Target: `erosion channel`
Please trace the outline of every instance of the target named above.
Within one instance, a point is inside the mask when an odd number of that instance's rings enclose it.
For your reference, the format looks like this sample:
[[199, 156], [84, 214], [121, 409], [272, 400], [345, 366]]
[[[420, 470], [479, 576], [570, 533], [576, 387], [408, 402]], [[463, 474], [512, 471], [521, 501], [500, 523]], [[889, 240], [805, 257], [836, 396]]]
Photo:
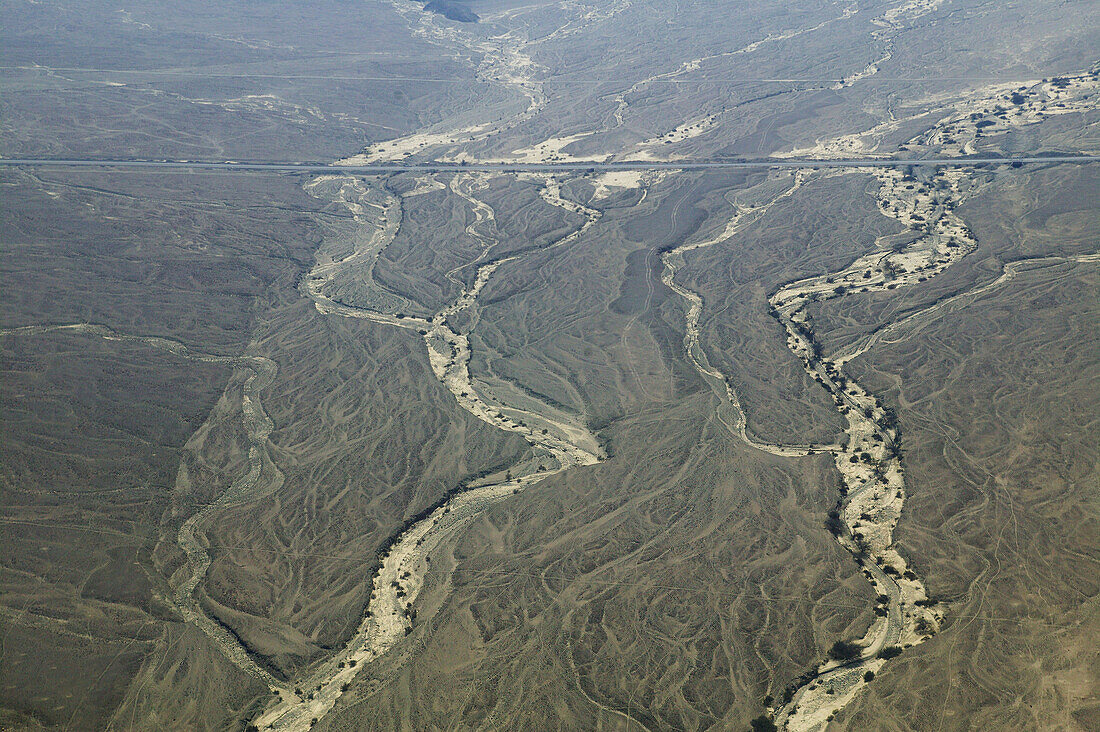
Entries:
[[[489, 255], [495, 241], [482, 229], [494, 220], [493, 208], [473, 196], [471, 180], [452, 179], [450, 188], [472, 205], [476, 220], [467, 230], [484, 245], [481, 253], [469, 266], [477, 266], [473, 280], [453, 302], [427, 318], [345, 304], [326, 294], [327, 287], [340, 272], [340, 264], [361, 265], [364, 259], [375, 258], [396, 235], [398, 227], [383, 223], [376, 226], [378, 237], [369, 237], [358, 250], [335, 262], [321, 252], [314, 270], [303, 280], [302, 288], [322, 314], [366, 319], [379, 324], [413, 330], [423, 337], [433, 371], [464, 409], [494, 427], [522, 435], [532, 447], [533, 457], [507, 470], [504, 479], [490, 477], [458, 487], [424, 517], [413, 522], [385, 548], [364, 619], [346, 646], [296, 683], [293, 689], [280, 685], [271, 688], [279, 697], [254, 723], [259, 729], [304, 730], [329, 710], [363, 664], [385, 653], [410, 631], [415, 614], [412, 606], [423, 585], [431, 554], [440, 541], [488, 505], [569, 468], [595, 464], [604, 457], [596, 437], [583, 425], [564, 422], [548, 414], [509, 406], [469, 374], [470, 338], [450, 325], [448, 319], [464, 311], [475, 317], [478, 297], [499, 267], [524, 256], [524, 252], [496, 258]], [[540, 193], [546, 202], [584, 216], [584, 224], [538, 250], [542, 251], [575, 242], [599, 217], [599, 212], [563, 198], [557, 180], [545, 175]], [[326, 185], [335, 185], [354, 216], [362, 216], [365, 209], [345, 197], [350, 188], [365, 192], [351, 177], [334, 176], [316, 181], [309, 187], [317, 196]], [[389, 208], [400, 204], [391, 196], [378, 206], [382, 223], [396, 220]], [[397, 302], [382, 295], [371, 299], [376, 302]]]
[[[906, 497], [897, 418], [880, 400], [842, 373], [844, 363], [863, 352], [823, 355], [807, 307], [824, 300], [915, 285], [935, 276], [975, 249], [978, 243], [952, 210], [967, 192], [964, 169], [945, 166], [921, 181], [901, 169], [885, 168], [777, 173], [764, 185], [747, 191], [721, 234], [700, 242], [686, 242], [661, 254], [663, 282], [686, 301], [684, 345], [688, 359], [721, 400], [717, 417], [736, 437], [755, 448], [791, 458], [830, 453], [844, 482], [825, 524], [876, 589], [875, 621], [847, 655], [825, 660], [789, 685], [770, 714], [782, 729], [819, 730], [857, 694], [887, 659], [937, 632], [943, 613], [894, 546], [892, 535]], [[362, 232], [348, 243], [319, 249], [313, 269], [302, 281], [301, 290], [327, 316], [367, 319], [380, 325], [410, 330], [422, 337], [433, 372], [462, 408], [490, 425], [525, 437], [532, 456], [500, 475], [461, 484], [386, 543], [365, 615], [346, 646], [290, 684], [268, 680], [275, 697], [253, 724], [262, 729], [306, 730], [331, 709], [363, 665], [387, 652], [410, 631], [432, 551], [484, 507], [568, 468], [595, 464], [605, 456], [587, 426], [569, 421], [548, 405], [511, 405], [470, 374], [471, 329], [477, 327], [478, 298], [498, 270], [532, 252], [529, 248], [494, 257], [494, 210], [476, 195], [489, 174], [461, 172], [450, 177], [423, 175], [414, 189], [397, 196], [382, 181], [368, 183], [351, 175], [319, 176], [305, 186], [311, 194], [345, 206]], [[853, 174], [877, 177], [879, 211], [902, 224], [907, 236], [884, 237], [841, 271], [786, 283], [769, 297], [769, 311], [784, 329], [787, 347], [828, 393], [847, 426], [838, 444], [771, 444], [752, 436], [737, 394], [727, 377], [710, 364], [698, 339], [703, 298], [675, 280], [691, 251], [728, 241], [815, 177]], [[478, 256], [445, 274], [461, 293], [431, 315], [412, 314], [409, 299], [374, 280], [374, 265], [401, 228], [403, 198], [445, 188], [468, 205], [474, 219], [465, 232], [481, 245]], [[546, 104], [536, 65], [522, 49], [536, 43], [511, 33], [482, 44], [399, 1], [394, 4], [426, 39], [481, 53], [480, 77], [514, 87], [529, 103], [504, 121], [455, 128], [443, 125], [370, 148], [340, 162], [345, 164], [426, 156], [462, 162], [470, 156], [453, 148], [530, 119]], [[923, 135], [908, 142], [909, 149], [954, 154], [973, 153], [985, 127], [1024, 125], [1086, 105], [1096, 85], [1095, 72], [1064, 79], [1057, 85], [1036, 82], [1017, 95], [1009, 112], [995, 112], [1007, 89], [994, 86], [931, 110], [946, 115]], [[678, 142], [714, 127], [714, 114], [623, 150], [573, 157], [564, 148], [603, 129], [549, 139], [512, 152], [505, 160], [605, 160], [617, 153], [655, 161], [650, 147]], [[855, 151], [874, 158], [879, 142], [908, 118], [790, 152], [789, 156], [843, 157]], [[539, 249], [557, 248], [575, 241], [599, 220], [600, 212], [564, 197], [559, 182], [551, 174], [527, 174], [541, 182], [540, 195], [548, 203], [584, 217], [580, 227]], [[642, 188], [642, 199], [669, 170], [658, 173], [597, 177], [596, 187]], [[907, 3], [886, 14], [882, 41], [887, 45], [903, 20], [929, 13], [937, 2]], [[645, 84], [697, 69], [701, 59], [638, 83]], [[619, 96], [612, 127], [622, 126], [630, 91]], [[837, 84], [842, 88], [875, 73], [881, 60]], [[780, 37], [762, 39], [734, 53], [748, 53]], [[202, 568], [202, 557], [189, 553], [193, 567]], [[863, 351], [875, 342], [874, 335], [862, 344]], [[856, 12], [847, 10], [834, 23]]]
[[[858, 294], [889, 291], [926, 282], [978, 248], [977, 240], [953, 211], [969, 192], [970, 174], [961, 168], [938, 168], [924, 181], [900, 169], [869, 169], [816, 175], [870, 174], [878, 178], [878, 211], [904, 225], [903, 233], [881, 237], [870, 251], [839, 271], [783, 284], [769, 298], [769, 313], [784, 327], [786, 345], [811, 377], [827, 391], [847, 425], [840, 445], [786, 445], [761, 442], [749, 434], [746, 415], [728, 378], [710, 364], [699, 342], [699, 324], [704, 299], [675, 280], [687, 253], [729, 240], [803, 185], [809, 173], [796, 171], [788, 188], [775, 194], [776, 180], [762, 184], [749, 205], [738, 204], [724, 230], [713, 238], [682, 244], [662, 254], [663, 282], [686, 301], [684, 346], [690, 362], [736, 415], [731, 425], [720, 407], [717, 418], [737, 437], [755, 448], [779, 455], [796, 457], [825, 452], [832, 454], [842, 479], [835, 507], [827, 514], [826, 527], [855, 561], [876, 592], [875, 621], [863, 636], [787, 686], [777, 707], [768, 710], [781, 729], [805, 732], [821, 731], [890, 658], [936, 633], [944, 613], [894, 546], [893, 535], [905, 497], [904, 473], [900, 457], [900, 432], [897, 416], [870, 392], [843, 374], [842, 365], [870, 349], [887, 332], [910, 326], [965, 299], [969, 300], [1012, 279], [1021, 267], [1056, 261], [1095, 262], [1097, 254], [1071, 258], [1042, 257], [1005, 264], [1002, 276], [888, 324], [849, 348], [828, 356], [823, 353], [807, 306], [816, 302]], [[1071, 109], [1088, 103], [1096, 89], [1096, 73], [1091, 72], [1063, 79], [1059, 84], [1037, 83], [1016, 93], [1018, 113], [1004, 115], [998, 122], [1009, 126], [1034, 123], [1045, 111]], [[964, 101], [929, 131], [907, 142], [912, 147], [943, 136], [943, 130], [968, 140], [978, 139], [984, 115], [1005, 94], [1001, 90]], [[844, 154], [859, 134], [817, 145], [819, 154]]]

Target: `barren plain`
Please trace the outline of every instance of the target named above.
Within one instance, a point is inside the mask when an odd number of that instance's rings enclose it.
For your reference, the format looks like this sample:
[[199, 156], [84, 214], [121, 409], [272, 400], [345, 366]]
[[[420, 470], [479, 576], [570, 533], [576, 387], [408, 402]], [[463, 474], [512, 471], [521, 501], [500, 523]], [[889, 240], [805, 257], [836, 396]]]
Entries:
[[[1099, 532], [1100, 234], [1100, 13], [1091, 5], [944, 0], [526, 3], [498, 0], [72, 6], [44, 0], [6, 3], [0, 39], [0, 158], [72, 161], [0, 166], [0, 420], [0, 727], [32, 730], [777, 729], [792, 730], [1100, 730]], [[186, 166], [228, 161], [328, 166], [307, 171]], [[753, 168], [691, 166], [755, 160]]]

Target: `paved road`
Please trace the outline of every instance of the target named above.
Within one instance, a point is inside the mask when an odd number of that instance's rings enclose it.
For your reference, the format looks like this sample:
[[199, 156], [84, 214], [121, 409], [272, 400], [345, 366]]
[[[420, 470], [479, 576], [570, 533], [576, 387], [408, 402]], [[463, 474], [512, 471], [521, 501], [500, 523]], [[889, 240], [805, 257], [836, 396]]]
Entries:
[[692, 170], [758, 168], [832, 168], [855, 167], [942, 166], [966, 167], [989, 164], [1038, 163], [1100, 163], [1100, 155], [1050, 155], [1052, 156], [931, 158], [795, 159], [770, 158], [745, 160], [684, 160], [672, 162], [644, 161], [527, 163], [471, 163], [467, 165], [438, 162], [381, 163], [360, 165], [342, 165], [296, 162], [201, 161], [167, 160], [152, 161], [99, 159], [0, 159], [0, 168], [32, 167], [123, 169], [181, 169], [226, 172], [276, 172], [382, 174], [404, 172], [421, 172], [436, 173], [458, 171], [501, 172], [556, 172], [646, 170]]
[[[192, 67], [145, 69], [118, 69], [91, 67], [58, 67], [38, 65], [25, 66], [0, 66], [0, 73], [30, 72], [144, 77], [252, 79], [257, 78], [332, 81], [417, 82], [465, 84], [481, 83], [478, 79], [471, 77], [446, 77], [348, 74], [267, 73], [256, 71], [225, 69], [221, 71], [210, 71]], [[675, 77], [653, 78], [629, 78], [609, 77], [589, 78], [573, 76], [547, 76], [537, 81], [547, 84], [597, 86], [616, 84], [627, 86], [640, 83], [678, 85], [780, 83], [841, 83], [847, 80], [843, 77], [717, 77], [683, 78]], [[974, 82], [989, 84], [1032, 84], [1035, 77], [973, 76], [943, 76], [891, 77], [879, 74], [861, 79], [862, 83], [883, 83], [906, 84], [953, 81]], [[345, 55], [350, 59], [374, 56], [392, 56], [384, 52], [362, 52]], [[416, 57], [417, 61], [430, 62], [447, 60]]]

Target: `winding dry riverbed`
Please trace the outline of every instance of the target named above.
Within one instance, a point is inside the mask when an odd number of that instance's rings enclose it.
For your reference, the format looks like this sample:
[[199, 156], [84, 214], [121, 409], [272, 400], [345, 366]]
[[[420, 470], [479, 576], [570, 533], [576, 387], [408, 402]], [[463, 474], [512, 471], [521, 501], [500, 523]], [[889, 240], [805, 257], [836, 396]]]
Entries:
[[[879, 597], [875, 621], [859, 642], [863, 653], [857, 661], [827, 661], [805, 676], [801, 685], [789, 686], [775, 720], [786, 730], [816, 730], [862, 688], [865, 672], [877, 670], [884, 662], [884, 650], [919, 642], [935, 631], [941, 618], [939, 609], [930, 604], [923, 586], [893, 546], [892, 534], [905, 499], [904, 478], [897, 447], [900, 437], [894, 417], [872, 394], [844, 376], [836, 362], [822, 356], [806, 312], [808, 303], [853, 292], [893, 289], [911, 279], [926, 278], [977, 245], [958, 221], [944, 214], [932, 233], [913, 241], [903, 252], [876, 252], [857, 259], [841, 272], [788, 283], [769, 299], [771, 311], [787, 332], [786, 344], [814, 379], [830, 392], [839, 413], [847, 422], [843, 444], [823, 446], [795, 446], [765, 443], [747, 435], [746, 416], [727, 377], [709, 363], [699, 345], [698, 327], [703, 298], [675, 280], [687, 252], [728, 240], [779, 201], [793, 194], [804, 182], [803, 173], [796, 173], [789, 188], [752, 207], [739, 206], [721, 235], [701, 242], [687, 243], [662, 255], [665, 283], [687, 301], [685, 321], [685, 350], [696, 369], [735, 410], [737, 419], [733, 425], [717, 414], [733, 434], [757, 449], [791, 457], [830, 452], [845, 483], [830, 523], [839, 543], [852, 554]], [[898, 190], [909, 194], [917, 189], [883, 184], [879, 199], [892, 211], [903, 204]], [[903, 273], [894, 260], [925, 263]], [[944, 237], [964, 238], [964, 243], [948, 248]]]
[[[425, 517], [408, 525], [384, 555], [364, 617], [346, 646], [290, 685], [270, 676], [224, 628], [203, 613], [193, 595], [211, 562], [201, 538], [201, 526], [217, 509], [254, 496], [260, 485], [277, 485], [281, 476], [267, 455], [267, 440], [272, 428], [258, 396], [274, 377], [275, 363], [258, 357], [231, 358], [191, 354], [180, 344], [154, 339], [136, 339], [197, 360], [216, 360], [248, 369], [242, 396], [243, 420], [250, 444], [248, 470], [222, 496], [183, 522], [176, 539], [188, 558], [186, 575], [174, 582], [176, 606], [187, 620], [201, 628], [236, 665], [267, 683], [275, 698], [253, 723], [265, 729], [305, 730], [330, 710], [359, 670], [395, 646], [413, 628], [415, 601], [423, 585], [431, 552], [486, 506], [568, 468], [595, 464], [603, 458], [597, 439], [584, 425], [565, 422], [553, 409], [511, 407], [470, 374], [470, 334], [451, 325], [461, 312], [475, 325], [479, 297], [498, 269], [525, 254], [492, 258], [494, 211], [476, 195], [487, 174], [455, 173], [446, 184], [429, 174], [404, 198], [447, 185], [475, 214], [466, 232], [482, 245], [479, 256], [445, 274], [462, 292], [430, 317], [402, 315], [410, 302], [374, 281], [373, 264], [398, 233], [403, 198], [349, 175], [318, 177], [306, 190], [345, 206], [362, 232], [331, 246], [323, 244], [301, 290], [322, 313], [412, 330], [422, 336], [433, 372], [462, 408], [492, 426], [521, 435], [531, 445], [531, 456], [505, 474], [460, 486]], [[876, 619], [860, 642], [861, 656], [848, 662], [825, 661], [789, 687], [773, 716], [783, 728], [817, 731], [864, 686], [866, 671], [877, 671], [896, 648], [918, 643], [936, 630], [943, 615], [893, 546], [893, 534], [906, 494], [898, 447], [900, 436], [894, 416], [873, 395], [846, 377], [840, 368], [884, 336], [922, 313], [890, 325], [841, 354], [822, 355], [806, 307], [819, 300], [914, 285], [936, 275], [977, 247], [972, 235], [950, 209], [961, 197], [963, 172], [938, 172], [922, 183], [893, 168], [870, 172], [879, 178], [879, 210], [921, 235], [899, 250], [886, 240], [839, 272], [785, 284], [770, 299], [771, 312], [785, 330], [787, 347], [830, 395], [847, 424], [843, 440], [833, 445], [787, 445], [764, 442], [749, 434], [746, 415], [727, 377], [708, 363], [697, 333], [704, 300], [675, 279], [690, 251], [727, 241], [819, 173], [798, 171], [752, 206], [738, 206], [723, 232], [709, 240], [682, 245], [661, 255], [664, 283], [686, 301], [684, 348], [693, 365], [723, 401], [717, 416], [735, 436], [755, 448], [786, 457], [831, 453], [845, 482], [829, 525], [877, 591]], [[478, 77], [514, 88], [528, 100], [524, 108], [500, 123], [445, 124], [375, 146], [341, 163], [399, 160], [486, 138], [533, 117], [547, 103], [539, 76], [545, 71], [523, 49], [532, 43], [511, 32], [481, 40], [444, 25], [413, 2], [392, 0], [421, 36], [482, 59]], [[951, 108], [951, 114], [913, 144], [949, 154], [972, 153], [983, 134], [1081, 108], [1082, 92], [1095, 86], [1095, 76], [1080, 75], [1058, 84], [1035, 85], [1006, 112], [997, 111], [1005, 89]], [[744, 48], [690, 61], [671, 72], [652, 75], [616, 97], [612, 128], [623, 127], [629, 97], [643, 86], [696, 71], [708, 59], [755, 51], [762, 44], [784, 40], [850, 17], [858, 8], [854, 4], [818, 26], [759, 39]], [[844, 87], [873, 74], [891, 53], [890, 40], [902, 23], [933, 10], [940, 0], [907, 0], [878, 18], [886, 55], [838, 84]], [[893, 120], [867, 132], [827, 141], [789, 155], [832, 156], [876, 151], [877, 139], [907, 120]], [[600, 217], [597, 211], [565, 198], [553, 175], [528, 174], [543, 180], [540, 194], [547, 203], [583, 216], [583, 225], [545, 248], [565, 246], [583, 235]], [[711, 130], [718, 118], [714, 113], [632, 146], [636, 156], [657, 160], [655, 151]], [[539, 161], [572, 157], [563, 148], [606, 129], [542, 141], [510, 156]], [[649, 187], [646, 174], [618, 175], [603, 182], [612, 187]], [[583, 13], [563, 33], [595, 18]], [[457, 275], [474, 267], [469, 284]], [[610, 151], [585, 158], [610, 159]], [[1003, 280], [1017, 271], [1008, 265]]]
[[[489, 257], [496, 240], [485, 230], [496, 218], [491, 206], [473, 197], [473, 181], [453, 179], [449, 186], [477, 212], [468, 232], [484, 244], [472, 283], [451, 303], [428, 318], [387, 313], [338, 302], [324, 294], [327, 282], [340, 271], [328, 261], [319, 263], [303, 281], [303, 288], [322, 314], [367, 319], [377, 323], [413, 330], [422, 336], [433, 371], [463, 409], [492, 426], [521, 435], [531, 445], [533, 456], [506, 471], [506, 477], [472, 482], [455, 491], [426, 517], [408, 526], [393, 542], [373, 580], [373, 589], [367, 611], [351, 640], [337, 653], [297, 681], [293, 688], [272, 686], [277, 698], [254, 722], [259, 729], [304, 730], [330, 710], [362, 665], [387, 652], [412, 629], [415, 613], [412, 607], [423, 585], [431, 554], [441, 541], [490, 504], [571, 467], [593, 465], [603, 458], [597, 438], [583, 425], [562, 423], [538, 412], [507, 405], [469, 374], [470, 348], [469, 335], [450, 326], [449, 318], [465, 311], [476, 312], [477, 300], [494, 273], [503, 265], [524, 255]], [[546, 175], [540, 194], [548, 203], [585, 216], [581, 226], [544, 247], [541, 252], [574, 242], [600, 217], [597, 211], [563, 198], [557, 180]], [[388, 242], [371, 242], [368, 248], [376, 258]]]
[[[445, 183], [431, 173], [402, 197], [350, 175], [319, 176], [306, 186], [309, 192], [346, 206], [360, 232], [333, 245], [323, 244], [301, 290], [322, 313], [412, 330], [422, 337], [433, 372], [462, 408], [488, 424], [524, 437], [532, 454], [505, 474], [464, 485], [394, 539], [375, 577], [368, 609], [346, 646], [289, 685], [259, 666], [235, 637], [204, 612], [193, 595], [211, 564], [201, 529], [219, 510], [277, 487], [283, 478], [267, 453], [272, 427], [259, 396], [276, 376], [275, 362], [258, 356], [233, 357], [194, 353], [177, 341], [120, 334], [92, 323], [12, 329], [0, 335], [65, 330], [152, 346], [194, 361], [228, 364], [240, 370], [242, 422], [249, 443], [248, 468], [220, 497], [183, 521], [175, 539], [189, 561], [172, 579], [174, 605], [185, 619], [200, 628], [235, 665], [267, 684], [274, 698], [254, 723], [263, 729], [304, 730], [329, 711], [360, 669], [395, 646], [412, 628], [431, 553], [476, 514], [501, 499], [571, 467], [592, 465], [604, 458], [597, 439], [584, 425], [567, 422], [554, 410], [511, 406], [470, 374], [471, 334], [451, 325], [458, 313], [476, 315], [479, 297], [498, 270], [526, 254], [493, 258], [495, 212], [476, 195], [489, 174], [456, 173]], [[1061, 259], [1050, 257], [1006, 264], [1001, 278], [889, 324], [836, 354], [822, 355], [807, 308], [816, 301], [915, 286], [940, 273], [976, 248], [977, 242], [952, 209], [965, 196], [963, 171], [941, 170], [921, 181], [896, 168], [862, 171], [879, 179], [878, 209], [918, 235], [899, 250], [886, 238], [841, 271], [784, 284], [768, 299], [772, 314], [784, 328], [787, 347], [829, 394], [846, 424], [842, 441], [829, 445], [767, 443], [750, 434], [745, 413], [729, 378], [710, 364], [698, 338], [704, 299], [675, 279], [690, 252], [730, 240], [821, 172], [803, 170], [775, 180], [748, 205], [739, 205], [719, 235], [662, 253], [662, 281], [686, 302], [684, 345], [689, 360], [722, 401], [717, 416], [736, 437], [755, 448], [786, 457], [831, 453], [844, 482], [829, 523], [840, 545], [849, 551], [877, 593], [875, 620], [861, 640], [858, 659], [823, 662], [788, 687], [773, 717], [786, 730], [818, 730], [863, 688], [867, 671], [877, 672], [898, 649], [920, 642], [938, 629], [943, 608], [929, 601], [924, 587], [892, 544], [906, 492], [896, 419], [876, 397], [844, 375], [843, 366], [895, 332], [1010, 280], [1022, 268]], [[906, 144], [909, 151], [947, 156], [977, 153], [982, 138], [1055, 115], [1082, 111], [1095, 104], [1096, 74], [1087, 73], [1026, 85], [998, 85], [963, 101], [940, 106], [787, 154], [792, 157], [872, 156], [886, 134], [935, 112], [947, 115]], [[420, 34], [458, 53], [481, 57], [478, 79], [515, 88], [527, 101], [522, 109], [499, 123], [456, 120], [369, 148], [342, 164], [404, 160], [446, 149], [453, 161], [468, 159], [454, 146], [480, 141], [532, 118], [547, 104], [541, 80], [548, 71], [528, 54], [530, 45], [570, 33], [605, 16], [579, 3], [568, 3], [577, 16], [546, 37], [531, 42], [512, 32], [482, 39], [456, 30], [408, 0], [391, 2]], [[445, 274], [462, 292], [430, 317], [407, 316], [409, 300], [374, 281], [374, 264], [399, 231], [402, 199], [445, 186], [468, 204], [475, 217], [466, 232], [482, 244], [479, 256]], [[565, 149], [583, 139], [625, 127], [631, 99], [645, 87], [699, 71], [708, 61], [743, 54], [842, 22], [860, 10], [854, 2], [816, 26], [770, 35], [740, 48], [697, 58], [639, 81], [617, 95], [609, 126], [534, 143], [501, 159], [533, 162], [607, 160], [629, 151], [608, 149], [573, 157]], [[935, 9], [941, 0], [905, 0], [876, 19], [883, 55], [837, 84], [845, 87], [874, 74], [892, 53], [892, 39], [901, 26]], [[672, 161], [665, 147], [716, 130], [722, 110], [694, 118], [629, 148], [633, 158]], [[529, 173], [543, 182], [539, 193], [547, 203], [584, 217], [581, 226], [543, 249], [572, 244], [597, 222], [600, 212], [564, 197], [554, 176]], [[606, 188], [642, 188], [643, 201], [650, 182], [640, 171], [620, 171], [602, 176]], [[630, 5], [625, 0], [612, 6], [615, 13]], [[469, 285], [457, 275], [473, 270]], [[1092, 254], [1072, 261], [1098, 261]]]
[[[882, 237], [869, 252], [837, 272], [787, 283], [769, 298], [770, 312], [784, 328], [787, 347], [813, 378], [828, 391], [847, 426], [842, 444], [831, 446], [796, 446], [764, 443], [748, 435], [745, 414], [727, 377], [709, 363], [699, 344], [698, 327], [703, 298], [675, 280], [686, 253], [726, 241], [802, 185], [805, 173], [796, 173], [789, 188], [751, 207], [738, 205], [722, 233], [705, 241], [684, 244], [662, 255], [664, 282], [686, 301], [684, 349], [697, 371], [734, 409], [737, 421], [730, 425], [719, 410], [718, 417], [737, 437], [755, 448], [786, 456], [802, 456], [817, 452], [831, 453], [844, 482], [827, 525], [841, 546], [850, 553], [876, 592], [875, 620], [857, 644], [859, 652], [851, 659], [827, 659], [787, 688], [778, 708], [770, 710], [780, 728], [797, 732], [817, 732], [864, 687], [889, 658], [935, 634], [943, 617], [943, 608], [929, 598], [923, 585], [894, 546], [893, 535], [905, 498], [904, 472], [900, 459], [900, 433], [895, 416], [875, 396], [843, 374], [842, 364], [865, 352], [887, 334], [1010, 281], [1022, 267], [1054, 261], [1093, 262], [1100, 256], [1044, 257], [1006, 264], [999, 278], [889, 324], [835, 355], [823, 356], [807, 308], [811, 303], [862, 293], [886, 291], [917, 285], [939, 274], [977, 248], [977, 241], [953, 210], [964, 197], [964, 170], [937, 169], [924, 181], [897, 169], [867, 170], [879, 180], [878, 210], [903, 224], [910, 238]], [[1087, 73], [1018, 90], [1011, 114], [994, 102], [1006, 97], [1003, 91], [963, 103], [936, 127], [908, 143], [941, 142], [946, 128], [960, 149], [972, 144], [988, 126], [1029, 124], [1043, 119], [1045, 105], [1058, 111], [1081, 108], [1096, 91], [1096, 74]], [[846, 154], [862, 136], [852, 135], [815, 146], [817, 154]], [[997, 122], [985, 121], [992, 112]]]
[[[189, 560], [170, 580], [174, 588], [172, 596], [167, 598], [186, 621], [194, 624], [211, 639], [229, 660], [244, 671], [266, 683], [275, 691], [284, 685], [258, 664], [228, 630], [204, 613], [194, 595], [194, 590], [205, 577], [211, 561], [202, 538], [202, 525], [216, 512], [228, 506], [255, 499], [261, 485], [274, 490], [282, 480], [282, 475], [268, 456], [268, 438], [274, 426], [261, 405], [260, 392], [271, 384], [277, 372], [275, 361], [259, 356], [226, 356], [196, 352], [180, 342], [161, 337], [122, 334], [102, 325], [78, 323], [52, 326], [31, 326], [0, 331], [0, 335], [29, 335], [53, 332], [71, 332], [118, 342], [139, 344], [155, 348], [192, 361], [230, 365], [247, 373], [242, 389], [241, 408], [243, 427], [249, 443], [248, 470], [233, 482], [226, 491], [183, 522], [177, 534], [177, 543]], [[205, 424], [187, 441], [186, 449], [202, 440], [205, 432]]]

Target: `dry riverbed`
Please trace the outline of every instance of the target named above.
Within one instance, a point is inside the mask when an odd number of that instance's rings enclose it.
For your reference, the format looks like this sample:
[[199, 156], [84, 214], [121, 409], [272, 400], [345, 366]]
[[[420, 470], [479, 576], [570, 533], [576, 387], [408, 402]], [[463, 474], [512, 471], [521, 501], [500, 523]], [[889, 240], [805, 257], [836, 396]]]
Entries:
[[[369, 256], [376, 258], [392, 235], [381, 240], [370, 239], [363, 248], [338, 261], [326, 256], [303, 281], [303, 287], [321, 313], [366, 319], [382, 324], [414, 330], [422, 336], [433, 372], [465, 410], [494, 427], [522, 435], [532, 447], [534, 458], [510, 469], [504, 478], [464, 485], [425, 518], [410, 524], [391, 544], [373, 581], [373, 590], [364, 618], [346, 646], [291, 686], [272, 684], [275, 699], [253, 723], [261, 729], [306, 730], [332, 708], [360, 668], [385, 653], [413, 629], [415, 604], [430, 564], [430, 555], [440, 542], [484, 508], [550, 476], [574, 466], [593, 465], [603, 458], [597, 438], [584, 425], [559, 421], [548, 413], [508, 405], [470, 375], [470, 335], [453, 329], [447, 319], [463, 311], [476, 312], [478, 297], [496, 270], [523, 255], [491, 258], [490, 253], [496, 242], [486, 230], [496, 216], [492, 208], [475, 197], [479, 178], [455, 176], [448, 187], [468, 203], [476, 215], [466, 231], [484, 244], [477, 268], [473, 282], [450, 304], [428, 318], [402, 315], [336, 302], [325, 294], [328, 282], [345, 266], [362, 266]], [[600, 217], [597, 211], [562, 197], [559, 182], [551, 176], [542, 176], [541, 196], [550, 204], [585, 216], [583, 225], [546, 246], [547, 250], [574, 242]], [[343, 194], [347, 185], [336, 190], [334, 200], [357, 206]]]

